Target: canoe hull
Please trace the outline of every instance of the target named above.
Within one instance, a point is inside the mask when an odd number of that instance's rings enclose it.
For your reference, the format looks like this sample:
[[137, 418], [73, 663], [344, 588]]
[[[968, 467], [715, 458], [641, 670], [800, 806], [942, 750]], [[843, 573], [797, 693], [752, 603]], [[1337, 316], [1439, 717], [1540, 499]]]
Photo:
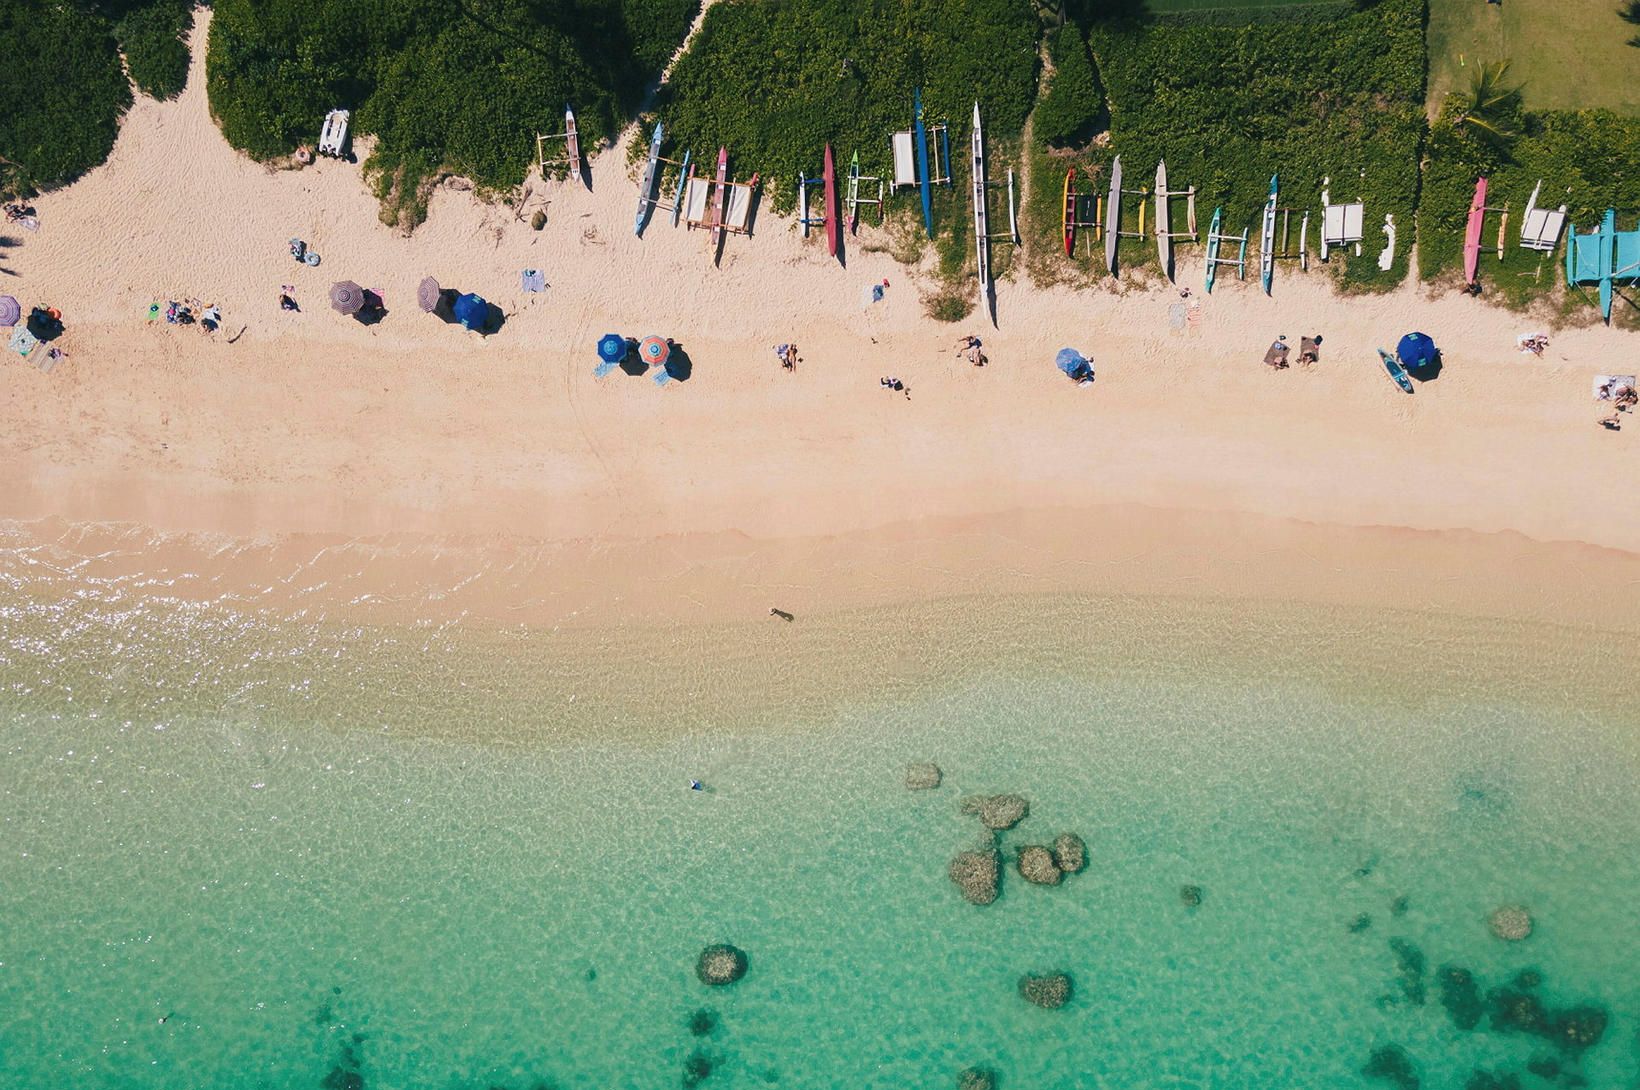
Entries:
[[1121, 160], [1119, 155], [1113, 160], [1107, 205], [1107, 215], [1110, 221], [1107, 225], [1105, 240], [1105, 253], [1108, 271], [1113, 278], [1117, 276], [1116, 254], [1118, 237], [1120, 226], [1120, 205], [1123, 177]]
[[973, 108], [972, 147], [972, 174], [976, 254], [978, 270], [978, 299], [981, 311], [989, 316], [992, 290], [989, 259], [988, 216], [986, 204], [986, 183], [983, 132], [979, 107], [977, 101]]
[[914, 93], [917, 171], [919, 176], [921, 203], [926, 232], [929, 238], [933, 238], [931, 192], [931, 181], [929, 169], [929, 147], [920, 92], [920, 87]]
[[1263, 289], [1267, 296], [1271, 294], [1273, 278], [1275, 222], [1279, 190], [1278, 176], [1272, 176], [1269, 194], [1265, 205], [1261, 241], [1261, 280]]
[[1488, 181], [1486, 177], [1481, 177], [1477, 181], [1467, 218], [1464, 248], [1464, 274], [1466, 283], [1474, 283], [1477, 276], [1483, 226]]
[[641, 237], [654, 203], [651, 196], [657, 183], [656, 177], [663, 132], [662, 123], [657, 121], [650, 144], [646, 165], [640, 185], [640, 192], [635, 221], [635, 234]]
[[1077, 192], [1075, 188], [1075, 167], [1068, 167], [1065, 178], [1063, 196], [1062, 233], [1065, 252], [1067, 257], [1074, 257], [1074, 250], [1076, 226], [1076, 212]]
[[835, 257], [838, 252], [843, 224], [839, 204], [834, 156], [832, 146], [827, 144], [824, 151], [823, 182], [828, 254]]

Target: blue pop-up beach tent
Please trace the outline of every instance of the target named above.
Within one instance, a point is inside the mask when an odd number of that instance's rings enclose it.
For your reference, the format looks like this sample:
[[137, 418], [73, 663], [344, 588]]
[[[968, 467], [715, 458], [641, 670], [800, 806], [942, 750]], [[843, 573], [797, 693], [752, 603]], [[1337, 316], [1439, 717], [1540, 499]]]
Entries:
[[1056, 366], [1069, 377], [1076, 381], [1083, 382], [1091, 380], [1094, 374], [1091, 363], [1075, 349], [1067, 347], [1060, 349], [1056, 356]]
[[477, 329], [482, 330], [488, 319], [488, 304], [483, 298], [471, 293], [459, 295], [452, 307], [452, 315], [463, 327], [469, 330]]
[[1420, 332], [1414, 332], [1406, 335], [1398, 342], [1396, 356], [1407, 370], [1417, 370], [1435, 363], [1439, 354], [1438, 349], [1430, 337]]

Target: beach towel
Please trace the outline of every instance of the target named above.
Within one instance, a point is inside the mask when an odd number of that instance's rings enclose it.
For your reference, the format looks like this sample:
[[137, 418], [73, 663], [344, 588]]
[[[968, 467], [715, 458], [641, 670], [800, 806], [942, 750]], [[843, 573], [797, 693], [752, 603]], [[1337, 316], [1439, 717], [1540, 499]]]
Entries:
[[605, 377], [611, 373], [619, 366], [621, 361], [600, 361], [595, 368], [594, 373], [595, 378], [601, 378]]
[[1168, 310], [1168, 323], [1171, 330], [1180, 331], [1184, 330], [1186, 319], [1186, 307], [1183, 302], [1170, 304]]
[[1595, 375], [1593, 382], [1593, 396], [1596, 401], [1610, 400], [1620, 390], [1626, 388], [1636, 388], [1636, 375]]
[[38, 339], [23, 325], [19, 325], [15, 329], [10, 339], [9, 344], [10, 349], [17, 352], [21, 356], [26, 358], [39, 343]]
[[1519, 351], [1523, 353], [1533, 353], [1534, 351], [1527, 343], [1534, 340], [1541, 340], [1547, 344], [1548, 339], [1548, 335], [1540, 332], [1534, 332], [1532, 333], [1525, 333], [1517, 336], [1517, 346]]
[[543, 271], [534, 269], [523, 269], [521, 273], [521, 289], [528, 293], [539, 293], [545, 290], [546, 285]]

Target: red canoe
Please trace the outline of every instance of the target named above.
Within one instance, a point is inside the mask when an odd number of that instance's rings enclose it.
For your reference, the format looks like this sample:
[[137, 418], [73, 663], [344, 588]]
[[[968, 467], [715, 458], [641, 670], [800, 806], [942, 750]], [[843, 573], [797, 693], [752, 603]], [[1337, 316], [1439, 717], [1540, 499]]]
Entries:
[[1486, 177], [1480, 177], [1477, 181], [1471, 205], [1468, 214], [1464, 248], [1464, 270], [1466, 283], [1475, 283], [1477, 275], [1488, 181]]
[[828, 254], [835, 257], [838, 251], [843, 223], [839, 207], [833, 150], [829, 143], [825, 146], [823, 166], [823, 182], [828, 250]]
[[716, 175], [716, 188], [713, 196], [714, 210], [711, 241], [714, 248], [721, 242], [728, 206], [728, 162], [726, 146], [720, 146]]

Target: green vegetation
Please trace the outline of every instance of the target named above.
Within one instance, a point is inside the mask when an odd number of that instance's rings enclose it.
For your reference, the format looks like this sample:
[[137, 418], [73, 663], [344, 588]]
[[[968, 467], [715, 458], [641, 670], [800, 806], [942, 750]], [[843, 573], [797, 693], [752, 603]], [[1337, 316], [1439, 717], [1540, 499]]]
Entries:
[[1348, 14], [1358, 6], [1354, 0], [1149, 0], [1144, 6], [1145, 11], [1163, 21], [1178, 23], [1232, 25], [1252, 22], [1313, 22], [1326, 21]]
[[6, 58], [0, 69], [0, 190], [25, 195], [67, 183], [103, 161], [113, 146], [120, 118], [131, 103], [130, 89], [119, 61], [110, 21], [93, 9], [79, 9], [43, 0], [5, 0], [0, 3], [0, 39], [6, 44]]
[[218, 0], [211, 29], [206, 79], [213, 109], [229, 142], [258, 158], [270, 158], [315, 140], [325, 112], [339, 106], [354, 110], [353, 130], [378, 139], [366, 166], [384, 203], [383, 220], [411, 228], [424, 217], [428, 185], [442, 172], [464, 174], [488, 192], [520, 185], [535, 161], [534, 133], [562, 132], [564, 103], [573, 103], [585, 147], [612, 137], [683, 37], [698, 7], [698, 0], [460, 0], [452, 5], [428, 0], [381, 0], [366, 13], [347, 0]]
[[[942, 275], [954, 281], [972, 264], [967, 157], [970, 114], [976, 98], [982, 106], [994, 178], [1000, 181], [1036, 93], [1038, 21], [1028, 0], [722, 0], [711, 9], [692, 48], [676, 65], [658, 108], [667, 125], [669, 156], [688, 146], [710, 164], [719, 145], [730, 148], [732, 171], [741, 178], [759, 171], [776, 211], [792, 210], [798, 173], [818, 174], [828, 141], [842, 164], [858, 149], [864, 174], [891, 177], [890, 132], [911, 128], [913, 90], [921, 86], [928, 121], [949, 121], [954, 186], [935, 189], [936, 248]], [[903, 192], [891, 205], [890, 217], [921, 217], [915, 194]], [[1012, 247], [1000, 246], [993, 268], [1005, 275]]]
[[163, 100], [179, 95], [186, 85], [190, 56], [184, 40], [193, 23], [192, 0], [154, 0], [150, 3], [134, 5], [119, 15], [115, 28], [115, 36], [124, 55], [130, 77], [140, 90], [154, 98]]
[[[1519, 225], [1533, 186], [1542, 179], [1539, 205], [1551, 208], [1568, 205], [1569, 229], [1590, 230], [1608, 207], [1616, 207], [1624, 217], [1640, 208], [1640, 119], [1601, 110], [1526, 114], [1520, 135], [1506, 151], [1453, 123], [1463, 104], [1461, 96], [1453, 95], [1432, 129], [1420, 217], [1420, 274], [1423, 279], [1459, 286], [1467, 212], [1478, 175], [1489, 177], [1488, 207], [1500, 209], [1507, 203], [1511, 214], [1501, 262], [1495, 255], [1500, 212], [1488, 213], [1478, 276], [1487, 294], [1511, 306], [1557, 305], [1551, 290], [1561, 281], [1565, 245], [1547, 258], [1518, 247]], [[1558, 297], [1563, 312], [1594, 316], [1587, 303], [1592, 293], [1585, 288]], [[1614, 309], [1614, 320], [1640, 327], [1640, 315], [1621, 305]], [[1632, 227], [1632, 221], [1620, 218], [1620, 228]]]
[[1054, 69], [1033, 119], [1036, 139], [1048, 145], [1063, 146], [1088, 137], [1102, 125], [1104, 110], [1104, 91], [1093, 69], [1083, 34], [1072, 22], [1052, 34], [1049, 40], [1049, 57]]
[[[1099, 181], [1112, 153], [1122, 154], [1134, 188], [1141, 187], [1159, 159], [1167, 160], [1172, 187], [1196, 186], [1199, 226], [1204, 233], [1215, 205], [1224, 205], [1226, 230], [1249, 228], [1254, 239], [1271, 174], [1281, 173], [1283, 205], [1318, 208], [1324, 178], [1331, 176], [1334, 200], [1362, 199], [1368, 208], [1362, 256], [1335, 256], [1332, 265], [1346, 288], [1386, 291], [1406, 276], [1419, 183], [1418, 166], [1423, 137], [1423, 0], [1384, 0], [1336, 20], [1323, 35], [1302, 24], [1268, 23], [1238, 27], [1162, 23], [1095, 28], [1089, 38], [1110, 98], [1112, 148], [1094, 149], [1069, 161]], [[1032, 245], [1039, 250], [1059, 246], [1058, 180], [1063, 180], [1064, 160], [1033, 190]], [[1394, 214], [1400, 231], [1394, 265], [1385, 273], [1375, 263], [1382, 239], [1376, 228], [1385, 213]], [[1150, 247], [1127, 241], [1121, 251], [1128, 263], [1155, 262]], [[1174, 230], [1183, 230], [1184, 200], [1174, 201]], [[1103, 269], [1102, 255], [1089, 268]]]
[[1428, 0], [1429, 116], [1436, 116], [1447, 94], [1468, 84], [1475, 63], [1503, 57], [1514, 57], [1513, 77], [1524, 84], [1524, 106], [1529, 110], [1605, 108], [1640, 116], [1640, 52], [1626, 42], [1637, 35], [1621, 14], [1629, 0], [1554, 0], [1548, 3], [1507, 0], [1500, 5], [1471, 0]]

